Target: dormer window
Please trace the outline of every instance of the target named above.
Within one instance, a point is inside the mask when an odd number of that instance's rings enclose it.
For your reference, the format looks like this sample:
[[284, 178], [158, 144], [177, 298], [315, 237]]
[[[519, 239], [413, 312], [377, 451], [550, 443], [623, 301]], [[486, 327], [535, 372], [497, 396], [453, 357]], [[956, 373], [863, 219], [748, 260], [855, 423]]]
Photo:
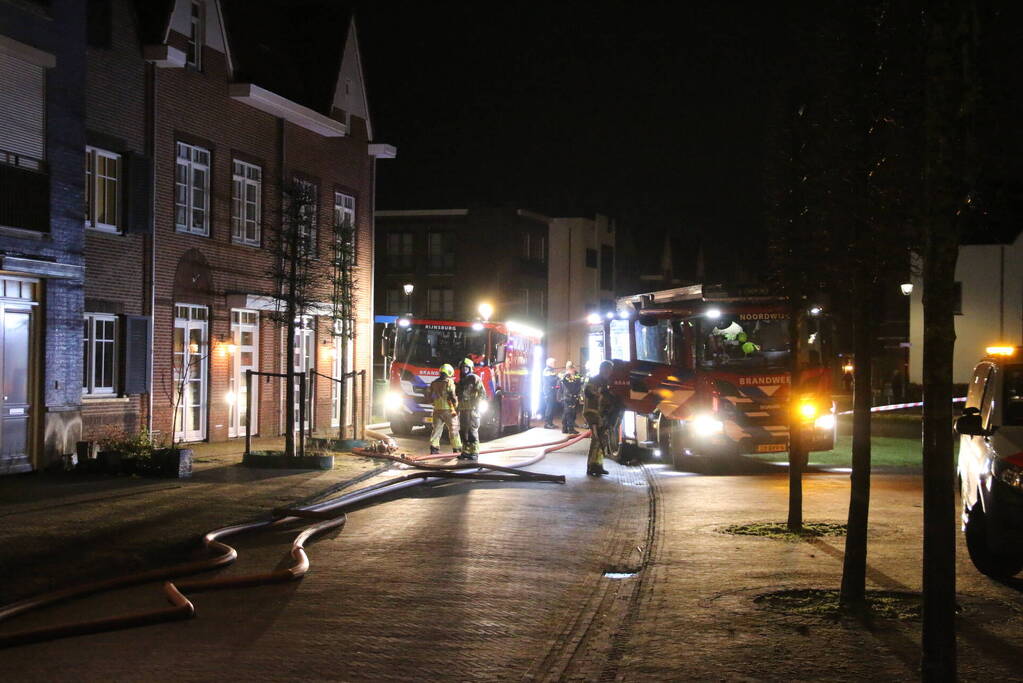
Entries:
[[188, 45], [187, 64], [197, 70], [202, 70], [202, 55], [204, 42], [205, 15], [203, 2], [199, 0], [192, 0], [191, 4], [190, 23], [190, 32]]

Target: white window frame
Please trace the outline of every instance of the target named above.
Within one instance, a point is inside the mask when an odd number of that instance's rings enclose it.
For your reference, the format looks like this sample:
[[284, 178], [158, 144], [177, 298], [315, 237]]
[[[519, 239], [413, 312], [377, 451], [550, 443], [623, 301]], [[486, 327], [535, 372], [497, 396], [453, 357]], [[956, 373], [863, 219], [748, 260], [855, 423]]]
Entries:
[[[98, 231], [114, 233], [120, 232], [121, 210], [121, 188], [123, 180], [123, 162], [122, 155], [91, 146], [86, 146], [86, 227]], [[114, 192], [113, 209], [114, 223], [101, 222], [97, 220], [97, 202], [100, 190], [99, 178], [103, 179], [108, 183], [112, 181], [114, 185]], [[101, 157], [115, 162], [115, 177], [99, 175], [98, 161]]]
[[350, 222], [352, 227], [352, 266], [358, 265], [358, 230], [356, 222], [355, 197], [339, 191], [334, 191], [334, 216], [335, 224], [338, 225], [347, 218]]
[[190, 32], [188, 39], [191, 55], [186, 54], [186, 58], [193, 57], [187, 61], [187, 65], [201, 72], [203, 65], [203, 50], [205, 43], [205, 21], [206, 15], [204, 2], [200, 0], [191, 0], [189, 12]]
[[[259, 247], [261, 242], [262, 167], [235, 158], [232, 163], [232, 241], [238, 244]], [[251, 187], [255, 193], [255, 203], [248, 201], [248, 191]], [[250, 225], [253, 226], [254, 236], [248, 234]]]
[[[117, 395], [118, 380], [119, 350], [118, 338], [119, 334], [118, 316], [112, 314], [92, 313], [87, 313], [83, 316], [85, 330], [83, 366], [83, 396], [112, 396]], [[112, 366], [110, 370], [110, 386], [96, 386], [97, 357], [103, 357], [97, 351], [97, 344], [109, 344], [112, 348]], [[96, 333], [97, 322], [112, 323], [112, 339], [97, 340]]]
[[[210, 170], [210, 150], [177, 140], [175, 154], [175, 227], [178, 232], [209, 236]], [[201, 207], [195, 206], [195, 177], [197, 172], [203, 173], [203, 202]], [[194, 225], [195, 211], [202, 211], [201, 225]], [[183, 208], [185, 223], [178, 221], [178, 210]], [[180, 192], [182, 186], [185, 190], [184, 204], [181, 202]], [[184, 183], [180, 176], [184, 169]]]
[[[229, 404], [229, 437], [245, 436], [245, 425], [239, 411], [245, 404], [243, 393], [245, 385], [245, 370], [250, 368], [258, 372], [260, 343], [258, 311], [245, 309], [231, 309], [231, 338], [235, 348], [230, 360], [231, 370], [227, 400]], [[252, 391], [250, 429], [252, 434], [259, 433], [259, 376], [254, 376], [251, 387]], [[242, 365], [241, 356], [246, 350], [252, 353], [252, 365]], [[242, 332], [252, 332], [252, 345], [242, 345]]]
[[[184, 431], [184, 410], [191, 407], [180, 403], [173, 417], [173, 431], [177, 440], [188, 442], [205, 440], [207, 434], [209, 379], [209, 311], [208, 306], [184, 303], [175, 303], [174, 331], [182, 330], [184, 347], [181, 365], [189, 368], [190, 375], [194, 370], [197, 374], [199, 389], [199, 424], [190, 430]], [[177, 354], [172, 345], [172, 375], [174, 379], [173, 387], [172, 404], [177, 401], [178, 373], [178, 361], [173, 357]], [[200, 330], [201, 347], [193, 351], [189, 347], [189, 339], [191, 330]], [[197, 362], [193, 367], [189, 356], [197, 356]], [[189, 359], [186, 366], [185, 359]]]

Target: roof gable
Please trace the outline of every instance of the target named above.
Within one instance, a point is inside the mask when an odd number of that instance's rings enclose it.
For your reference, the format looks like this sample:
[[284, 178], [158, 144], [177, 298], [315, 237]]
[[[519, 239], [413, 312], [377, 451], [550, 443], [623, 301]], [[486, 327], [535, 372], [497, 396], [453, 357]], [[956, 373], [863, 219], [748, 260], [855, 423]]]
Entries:
[[344, 111], [347, 115], [360, 117], [365, 120], [368, 140], [373, 138], [361, 56], [354, 17], [352, 17], [349, 22], [346, 38], [342, 48], [342, 56], [333, 95], [333, 107]]

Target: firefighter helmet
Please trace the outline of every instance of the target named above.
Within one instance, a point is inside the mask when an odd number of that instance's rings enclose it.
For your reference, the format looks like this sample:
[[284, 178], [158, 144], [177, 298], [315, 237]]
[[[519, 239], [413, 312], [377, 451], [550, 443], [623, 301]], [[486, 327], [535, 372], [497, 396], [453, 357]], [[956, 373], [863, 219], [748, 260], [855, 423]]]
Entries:
[[603, 375], [606, 373], [608, 376], [612, 373], [614, 366], [613, 362], [610, 360], [605, 360], [600, 363], [598, 370], [598, 374]]
[[466, 358], [460, 363], [460, 367], [469, 367], [470, 369], [475, 367], [475, 365], [473, 361], [469, 358]]
[[454, 370], [450, 364], [445, 363], [439, 367], [439, 372], [443, 375], [450, 377], [454, 374]]

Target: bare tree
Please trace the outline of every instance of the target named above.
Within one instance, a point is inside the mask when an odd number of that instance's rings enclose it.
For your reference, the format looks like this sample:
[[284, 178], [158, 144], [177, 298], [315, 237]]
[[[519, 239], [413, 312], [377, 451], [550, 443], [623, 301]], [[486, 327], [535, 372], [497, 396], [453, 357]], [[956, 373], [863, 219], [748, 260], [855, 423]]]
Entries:
[[327, 276], [323, 263], [318, 257], [318, 193], [315, 184], [299, 179], [294, 179], [284, 187], [282, 220], [268, 232], [267, 246], [275, 254], [268, 274], [272, 280], [276, 309], [270, 313], [270, 319], [278, 328], [285, 331], [286, 362], [285, 421], [285, 454], [295, 456], [295, 423], [296, 419], [294, 350], [297, 324], [308, 314], [316, 300], [316, 285]]

